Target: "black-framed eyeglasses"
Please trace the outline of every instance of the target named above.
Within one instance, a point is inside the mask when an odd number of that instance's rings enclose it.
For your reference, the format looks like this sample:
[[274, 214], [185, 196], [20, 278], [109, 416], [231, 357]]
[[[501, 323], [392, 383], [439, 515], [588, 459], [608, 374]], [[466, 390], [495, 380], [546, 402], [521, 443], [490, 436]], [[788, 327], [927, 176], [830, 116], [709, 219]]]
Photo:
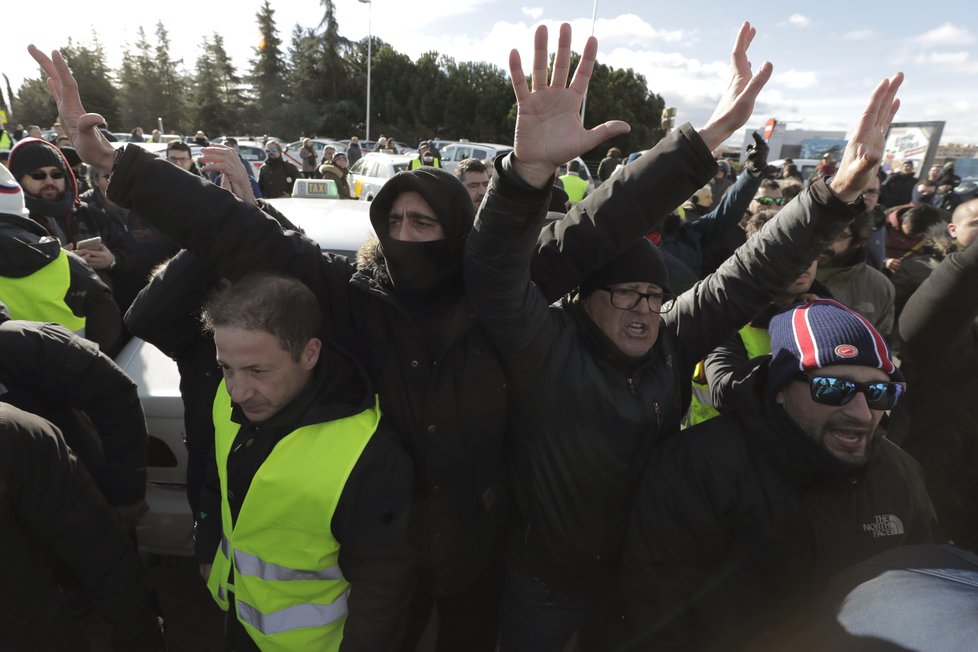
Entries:
[[52, 172], [38, 171], [26, 173], [28, 176], [37, 181], [41, 181], [48, 177], [55, 180], [59, 180], [65, 178], [66, 175], [64, 171], [57, 170]]
[[623, 288], [601, 287], [597, 289], [607, 291], [610, 295], [610, 299], [613, 306], [622, 310], [632, 310], [638, 305], [640, 300], [646, 300], [650, 311], [654, 313], [661, 314], [670, 311], [673, 305], [673, 295], [662, 292], [643, 293], [633, 289]]
[[900, 382], [881, 382], [863, 383], [844, 378], [818, 376], [808, 373], [802, 373], [798, 379], [809, 384], [812, 400], [823, 405], [836, 406], [843, 406], [850, 402], [858, 392], [864, 394], [869, 408], [875, 410], [889, 410], [894, 408], [900, 397], [906, 392], [906, 383]]
[[177, 163], [185, 162], [191, 160], [191, 157], [185, 156], [168, 156], [167, 158], [168, 162]]
[[783, 205], [784, 201], [784, 197], [775, 197], [763, 196], [761, 197], [756, 197], [753, 199], [763, 206], [768, 206], [773, 204], [779, 206]]

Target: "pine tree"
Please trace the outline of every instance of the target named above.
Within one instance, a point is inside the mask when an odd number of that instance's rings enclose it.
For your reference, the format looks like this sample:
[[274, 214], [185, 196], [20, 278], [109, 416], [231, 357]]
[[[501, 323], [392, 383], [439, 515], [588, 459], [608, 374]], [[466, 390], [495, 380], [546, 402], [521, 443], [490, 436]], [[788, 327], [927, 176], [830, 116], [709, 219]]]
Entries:
[[282, 41], [278, 36], [274, 18], [274, 11], [271, 7], [269, 0], [265, 0], [257, 15], [259, 28], [262, 38], [255, 52], [256, 57], [251, 62], [250, 82], [255, 90], [255, 102], [248, 112], [256, 116], [257, 131], [264, 134], [278, 133], [282, 122], [281, 113], [284, 101], [283, 94], [286, 71], [282, 50]]

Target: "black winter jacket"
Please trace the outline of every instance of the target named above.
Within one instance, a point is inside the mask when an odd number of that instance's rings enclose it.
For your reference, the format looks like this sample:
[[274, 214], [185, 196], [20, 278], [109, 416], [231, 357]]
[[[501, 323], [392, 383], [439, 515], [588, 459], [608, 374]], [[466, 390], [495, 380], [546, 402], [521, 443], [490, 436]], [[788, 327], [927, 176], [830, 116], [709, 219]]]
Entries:
[[866, 465], [856, 470], [844, 466], [799, 428], [766, 391], [767, 357], [760, 359], [750, 382], [742, 385], [729, 413], [697, 426], [666, 442], [652, 457], [638, 494], [626, 544], [623, 583], [637, 643], [627, 650], [767, 650], [790, 649], [779, 646], [777, 630], [791, 631], [791, 617], [798, 607], [813, 598], [834, 573], [892, 547], [931, 542], [935, 517], [918, 465], [895, 445], [877, 435]]
[[15, 320], [6, 321], [0, 317], [0, 399], [45, 418], [59, 427], [70, 447], [85, 465], [111, 505], [130, 505], [144, 499], [146, 486], [147, 429], [135, 384], [111, 359], [99, 352], [95, 345], [57, 325]]
[[291, 195], [295, 180], [303, 177], [298, 169], [290, 162], [280, 157], [276, 159], [269, 157], [259, 172], [258, 182], [262, 197], [269, 199], [283, 197]]
[[[511, 455], [512, 483], [523, 522], [511, 540], [510, 553], [527, 576], [539, 578], [570, 594], [593, 595], [597, 584], [608, 582], [620, 564], [620, 552], [632, 498], [651, 448], [663, 437], [676, 434], [690, 400], [690, 379], [696, 362], [784, 291], [850, 221], [856, 212], [834, 197], [823, 182], [791, 203], [761, 236], [743, 246], [718, 271], [679, 297], [672, 309], [661, 317], [658, 339], [649, 354], [639, 360], [624, 357], [575, 302], [552, 310], [531, 282], [528, 269], [537, 231], [546, 206], [537, 204], [536, 220], [518, 218], [529, 211], [507, 197], [512, 194], [503, 176], [497, 174], [468, 243], [469, 264], [465, 272], [470, 298], [486, 331], [490, 333], [506, 367], [510, 387]], [[654, 167], [660, 181], [679, 193], [688, 193], [705, 184], [714, 171], [705, 161]], [[642, 207], [652, 215], [665, 215], [673, 200], [665, 193]], [[607, 183], [627, 177], [630, 167]], [[710, 154], [697, 138], [704, 158]]]
[[113, 628], [113, 651], [154, 652], [165, 648], [153, 606], [155, 602], [152, 586], [132, 544], [115, 515], [59, 433], [47, 420], [0, 402], [0, 554], [6, 562], [0, 600], [0, 649], [9, 652], [54, 652], [89, 649], [87, 639], [70, 616], [68, 606], [48, 568], [50, 556], [70, 568], [90, 594], [99, 612]]
[[978, 295], [978, 246], [973, 242], [966, 251], [949, 254], [908, 300], [899, 321], [900, 334], [905, 342], [903, 353], [909, 387], [910, 434], [904, 443], [905, 449], [919, 461], [924, 469], [942, 529], [956, 545], [978, 551], [978, 400]]
[[[469, 585], [498, 555], [510, 511], [503, 443], [506, 426], [506, 380], [496, 353], [461, 295], [444, 307], [447, 319], [430, 344], [407, 306], [393, 290], [379, 259], [369, 257], [359, 270], [344, 258], [322, 253], [317, 244], [295, 233], [283, 233], [276, 223], [223, 190], [183, 172], [135, 147], [127, 148], [116, 168], [107, 194], [114, 202], [133, 209], [155, 226], [206, 261], [216, 275], [234, 280], [255, 269], [272, 269], [295, 276], [311, 288], [320, 301], [326, 338], [334, 338], [363, 363], [381, 398], [382, 409], [414, 460], [416, 472], [412, 526], [413, 541], [424, 583], [435, 596], [444, 597]], [[654, 217], [644, 210], [659, 193], [680, 202], [687, 196], [649, 174], [650, 164], [639, 162], [600, 188], [571, 212], [572, 219], [552, 224], [539, 236], [533, 274], [545, 296], [557, 299], [647, 230]], [[697, 160], [712, 173], [715, 164], [691, 128], [686, 125], [662, 141], [648, 161], [667, 159], [682, 167], [681, 161]], [[549, 190], [519, 189], [535, 199], [546, 203]]]
[[[85, 336], [96, 343], [106, 352], [118, 338], [121, 327], [120, 313], [109, 288], [82, 258], [71, 252], [67, 252], [70, 275], [70, 284], [64, 299], [65, 303], [74, 314], [86, 318]], [[45, 229], [29, 218], [0, 213], [0, 276], [21, 278], [34, 273], [57, 258], [61, 251], [61, 242], [49, 235]]]

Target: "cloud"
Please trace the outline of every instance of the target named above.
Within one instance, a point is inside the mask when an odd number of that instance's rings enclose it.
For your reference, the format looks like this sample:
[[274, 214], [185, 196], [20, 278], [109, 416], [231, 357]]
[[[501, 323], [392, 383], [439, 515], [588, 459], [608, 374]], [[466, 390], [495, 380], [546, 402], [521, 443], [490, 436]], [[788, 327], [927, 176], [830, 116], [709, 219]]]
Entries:
[[801, 71], [792, 69], [781, 73], [776, 73], [773, 78], [772, 82], [790, 89], [805, 89], [814, 87], [817, 83], [817, 74], [813, 71]]
[[863, 41], [875, 39], [876, 35], [873, 30], [865, 29], [861, 30], [856, 30], [845, 33], [838, 37], [842, 40], [855, 41]]
[[972, 75], [978, 74], [978, 62], [971, 59], [969, 51], [957, 51], [955, 52], [928, 52], [917, 56], [914, 62], [928, 67], [931, 72], [937, 72]]
[[540, 20], [538, 19], [543, 15], [544, 11], [543, 7], [521, 7], [521, 13], [529, 18], [534, 21]]
[[796, 27], [803, 28], [808, 27], [811, 23], [811, 19], [801, 14], [792, 14], [788, 19], [786, 24], [789, 24]]
[[928, 47], [937, 46], [960, 45], [974, 43], [975, 37], [971, 32], [966, 29], [957, 27], [948, 22], [936, 28], [926, 32], [912, 39], [914, 43]]

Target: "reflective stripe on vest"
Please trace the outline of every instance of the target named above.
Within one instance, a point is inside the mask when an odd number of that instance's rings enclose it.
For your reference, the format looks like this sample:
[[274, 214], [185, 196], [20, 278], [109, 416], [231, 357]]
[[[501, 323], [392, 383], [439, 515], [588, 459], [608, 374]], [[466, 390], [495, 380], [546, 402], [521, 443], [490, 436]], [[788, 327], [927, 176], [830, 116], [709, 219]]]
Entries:
[[585, 196], [588, 186], [587, 182], [575, 173], [569, 173], [560, 177], [564, 185], [564, 189], [567, 194], [571, 204], [575, 204], [581, 201]]
[[376, 396], [374, 407], [344, 419], [301, 427], [280, 440], [254, 475], [236, 520], [232, 523], [227, 484], [227, 462], [240, 426], [232, 422], [230, 398], [222, 381], [214, 400], [215, 447], [221, 491], [222, 538], [207, 586], [218, 605], [227, 611], [233, 598], [239, 622], [262, 651], [317, 650], [338, 650], [342, 636], [350, 587], [338, 565], [340, 544], [332, 534], [330, 524], [346, 480], [380, 422], [380, 411]]
[[302, 604], [287, 608], [277, 612], [266, 614], [260, 612], [252, 606], [239, 599], [236, 603], [239, 619], [266, 635], [277, 634], [298, 629], [324, 626], [334, 622], [348, 613], [347, 602], [349, 594], [349, 588], [343, 594], [332, 603], [327, 605], [319, 604]]
[[67, 253], [62, 249], [56, 258], [30, 275], [16, 278], [0, 276], [0, 300], [8, 306], [12, 319], [56, 323], [84, 337], [86, 318], [75, 315], [65, 303], [65, 297], [71, 284], [71, 275]]
[[[699, 362], [695, 369], [692, 382], [692, 397], [688, 417], [688, 425], [695, 425], [716, 417], [720, 414], [713, 404], [711, 389], [706, 382], [703, 362]], [[740, 329], [738, 333], [745, 347], [748, 359], [751, 359], [771, 353], [770, 335], [768, 330], [755, 327], [748, 324]]]

